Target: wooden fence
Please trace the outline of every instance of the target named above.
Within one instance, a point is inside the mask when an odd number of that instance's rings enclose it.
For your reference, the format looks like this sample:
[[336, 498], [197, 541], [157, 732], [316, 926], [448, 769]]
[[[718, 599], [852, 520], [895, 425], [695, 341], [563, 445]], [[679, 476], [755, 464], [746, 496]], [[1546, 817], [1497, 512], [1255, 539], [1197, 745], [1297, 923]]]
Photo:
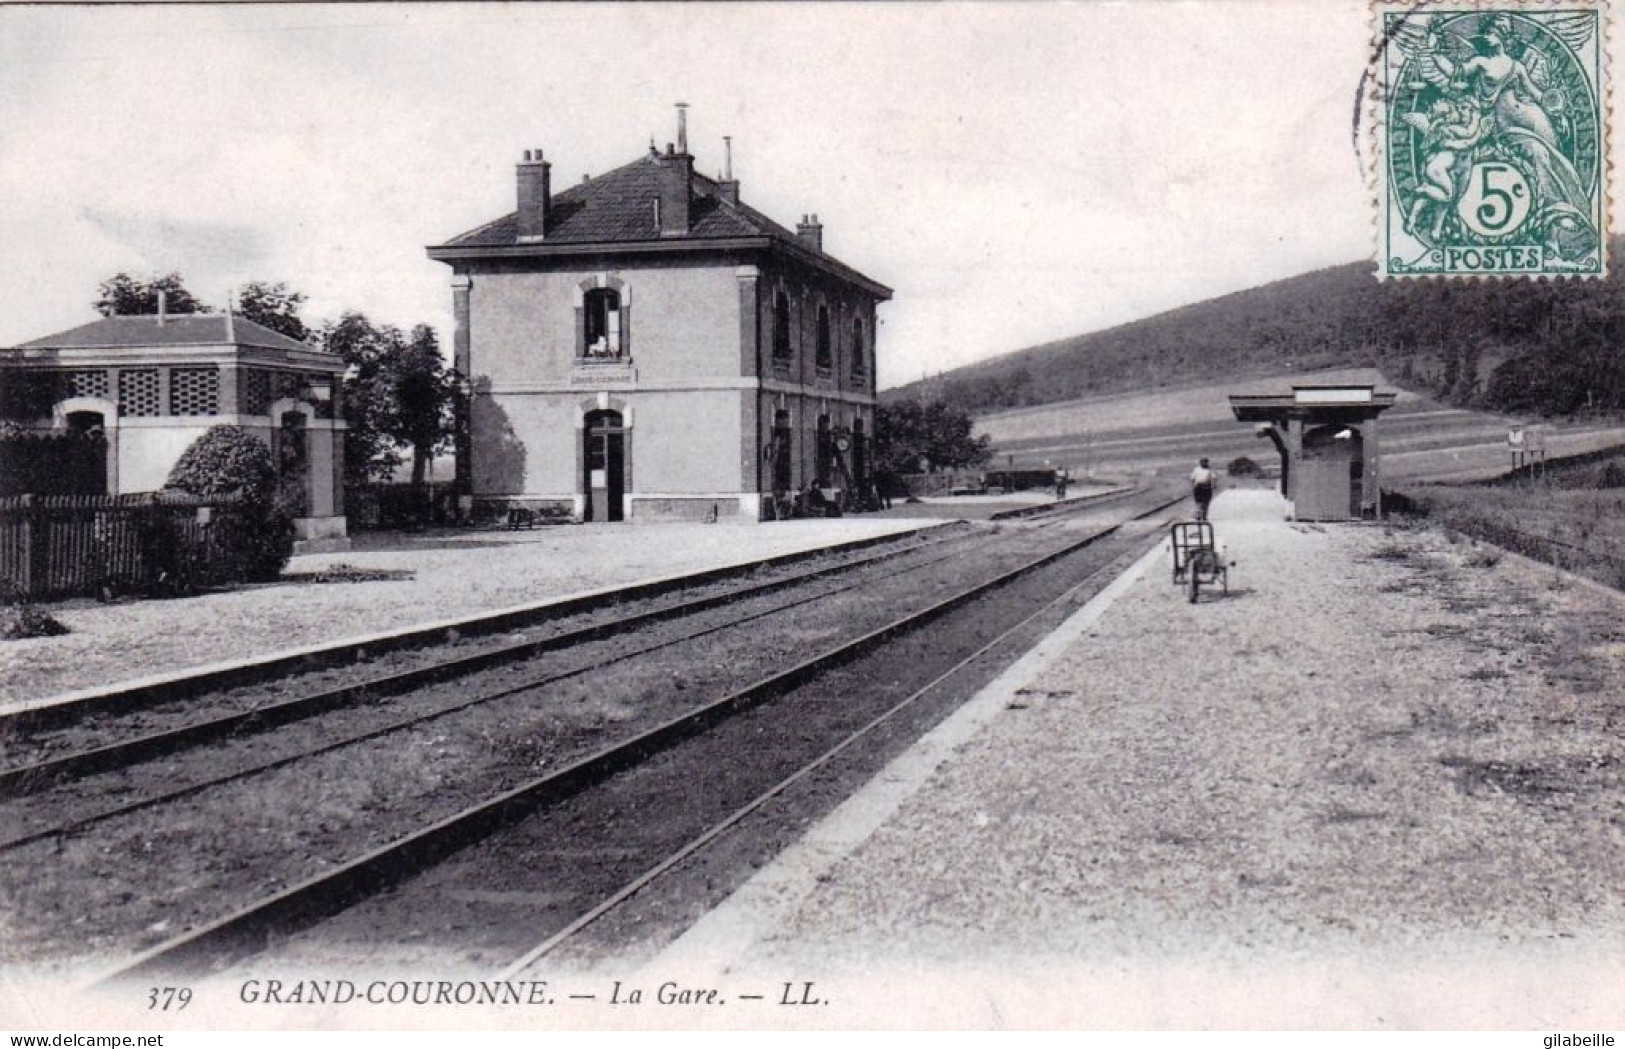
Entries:
[[356, 531], [405, 529], [414, 530], [429, 526], [450, 525], [459, 522], [456, 485], [451, 482], [416, 484], [398, 482], [347, 485], [345, 493], [345, 510], [349, 527]]
[[119, 496], [21, 496], [0, 498], [0, 589], [25, 598], [52, 598], [157, 589], [184, 581], [199, 585], [217, 581], [231, 571], [221, 543], [222, 526], [243, 511], [235, 500], [163, 493]]

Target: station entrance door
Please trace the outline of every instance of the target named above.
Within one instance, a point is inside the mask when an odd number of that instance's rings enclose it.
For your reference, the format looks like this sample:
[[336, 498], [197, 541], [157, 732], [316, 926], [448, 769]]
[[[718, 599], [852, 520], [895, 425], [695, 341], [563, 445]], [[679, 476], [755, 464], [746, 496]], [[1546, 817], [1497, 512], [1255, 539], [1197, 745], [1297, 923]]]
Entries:
[[584, 428], [583, 473], [585, 495], [584, 520], [591, 522], [612, 522], [623, 520], [625, 434], [620, 413], [613, 411], [593, 411], [586, 416]]

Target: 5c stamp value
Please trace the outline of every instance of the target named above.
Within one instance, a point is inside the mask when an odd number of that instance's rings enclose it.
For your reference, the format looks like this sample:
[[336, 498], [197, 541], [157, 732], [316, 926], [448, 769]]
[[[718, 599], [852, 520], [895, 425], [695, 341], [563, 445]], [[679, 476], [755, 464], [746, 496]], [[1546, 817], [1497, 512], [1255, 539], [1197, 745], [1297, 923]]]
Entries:
[[1502, 2], [1377, 4], [1380, 167], [1378, 267], [1380, 276], [1601, 276], [1606, 270], [1608, 128], [1606, 6], [1594, 1], [1542, 5]]

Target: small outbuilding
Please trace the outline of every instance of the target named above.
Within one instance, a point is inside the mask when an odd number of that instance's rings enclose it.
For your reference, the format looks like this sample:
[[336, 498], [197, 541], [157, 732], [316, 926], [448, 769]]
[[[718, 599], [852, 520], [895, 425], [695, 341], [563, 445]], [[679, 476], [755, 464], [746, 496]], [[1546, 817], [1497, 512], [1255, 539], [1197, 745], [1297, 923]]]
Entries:
[[273, 449], [288, 489], [300, 496], [299, 538], [322, 541], [344, 537], [341, 377], [346, 365], [335, 356], [234, 314], [159, 315], [108, 317], [0, 352], [0, 422], [32, 433], [97, 433], [105, 439], [105, 460], [77, 483], [77, 494], [115, 495], [159, 490], [183, 451], [208, 428], [236, 424], [261, 437]]
[[1294, 385], [1290, 394], [1246, 394], [1229, 396], [1231, 407], [1238, 421], [1258, 424], [1258, 436], [1271, 439], [1282, 458], [1282, 492], [1296, 521], [1339, 521], [1382, 517], [1380, 454], [1378, 416], [1397, 402], [1395, 392], [1377, 393], [1373, 385]]

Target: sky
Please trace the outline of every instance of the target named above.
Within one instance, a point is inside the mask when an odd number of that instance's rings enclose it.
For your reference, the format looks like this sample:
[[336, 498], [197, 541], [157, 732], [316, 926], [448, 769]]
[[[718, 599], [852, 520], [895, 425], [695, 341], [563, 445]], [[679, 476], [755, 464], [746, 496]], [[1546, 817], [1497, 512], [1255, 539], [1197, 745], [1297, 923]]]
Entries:
[[[121, 270], [144, 277], [178, 270], [192, 291], [218, 307], [247, 280], [283, 281], [308, 295], [308, 322], [357, 308], [381, 323], [434, 325], [451, 341], [450, 271], [423, 250], [514, 209], [514, 166], [524, 149], [544, 148], [558, 189], [675, 139], [675, 102], [689, 102], [689, 144], [701, 172], [718, 174], [729, 134], [743, 199], [786, 225], [813, 211], [823, 220], [825, 250], [896, 290], [878, 331], [881, 387], [1373, 253], [1373, 206], [1352, 126], [1370, 35], [1367, 0], [1146, 0], [1040, 3], [715, 5], [367, 4], [0, 9], [0, 347], [90, 321], [98, 282]], [[1614, 142], [1615, 198], [1625, 160]]]

